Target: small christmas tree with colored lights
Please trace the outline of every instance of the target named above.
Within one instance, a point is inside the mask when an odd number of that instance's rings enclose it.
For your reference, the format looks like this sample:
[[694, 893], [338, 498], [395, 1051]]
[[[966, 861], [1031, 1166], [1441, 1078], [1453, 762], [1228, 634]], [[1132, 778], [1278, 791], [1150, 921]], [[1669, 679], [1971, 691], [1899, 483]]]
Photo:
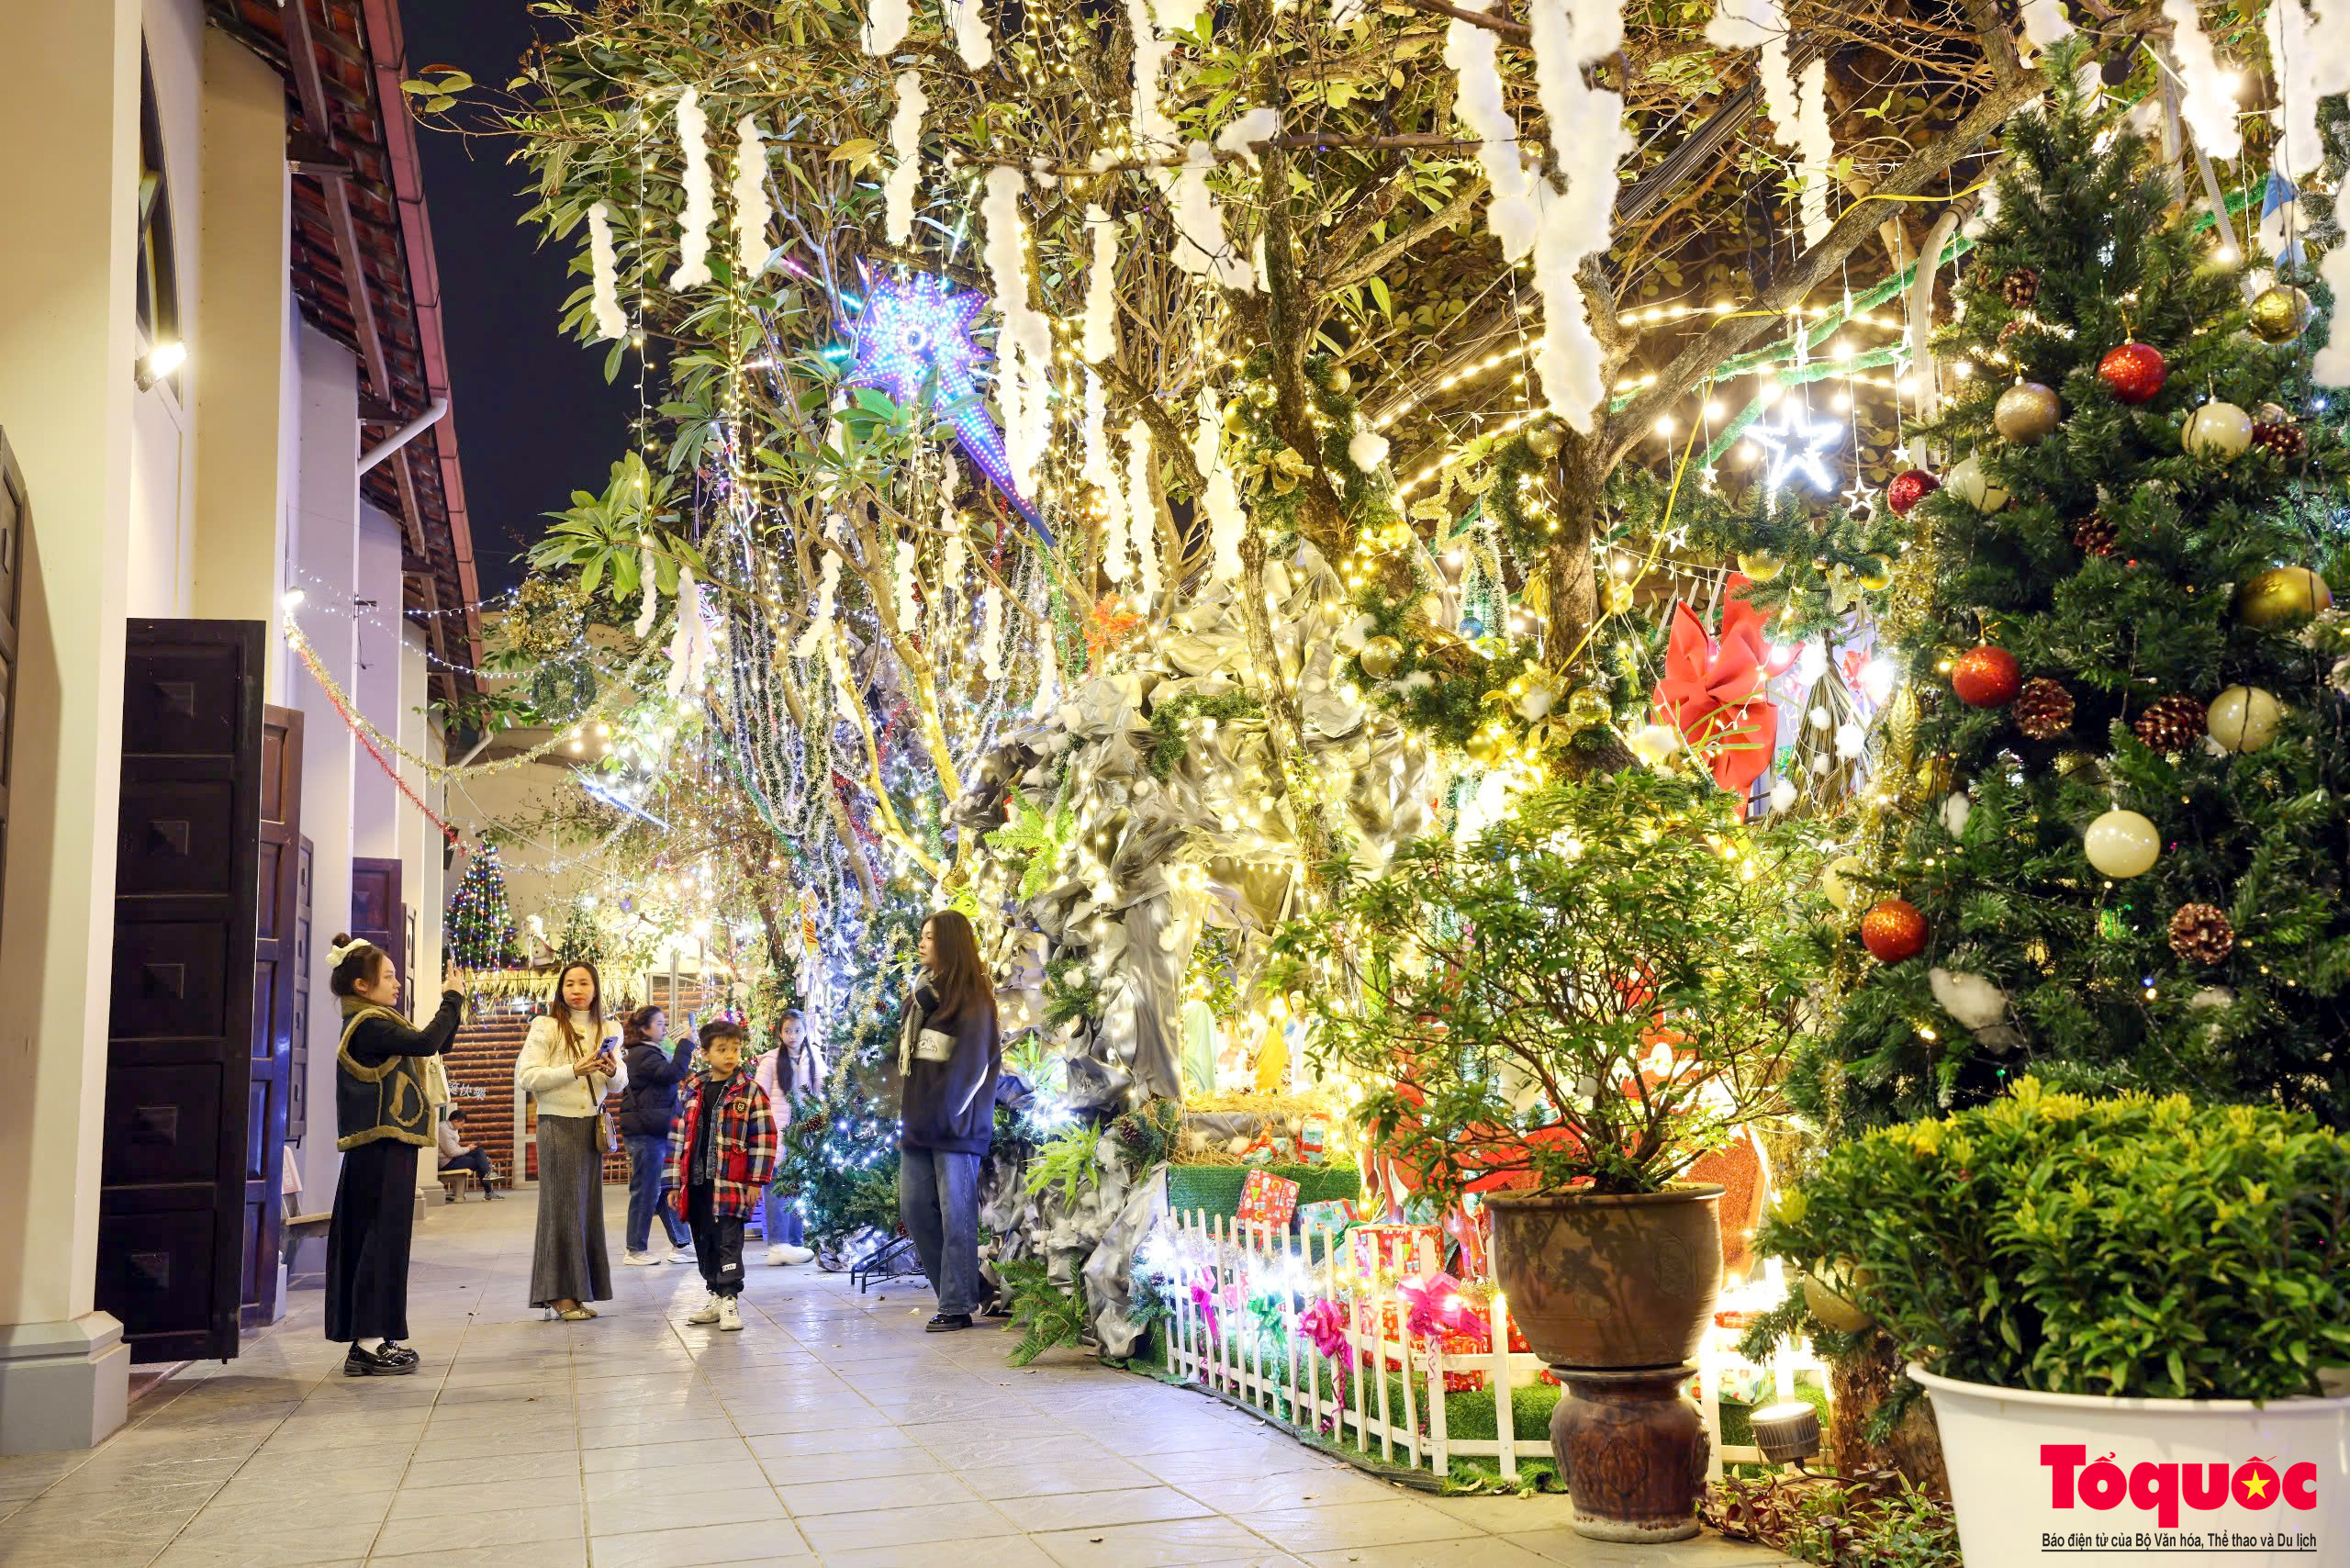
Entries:
[[2028, 1072], [2073, 1091], [2185, 1092], [2209, 1102], [2277, 1102], [2350, 1125], [2350, 907], [2344, 902], [2350, 801], [2350, 634], [2330, 604], [2350, 529], [2336, 490], [2350, 454], [2310, 374], [2324, 319], [2295, 288], [2312, 275], [2246, 280], [2235, 236], [2177, 196], [2171, 172], [2076, 79], [2076, 43], [2054, 51], [2047, 106], [2011, 124], [1998, 208], [1956, 292], [1963, 315], [1941, 350], [1967, 376], [1933, 435], [1949, 467], [1906, 479], [1917, 532], [1887, 629], [1908, 652], [1907, 685], [1885, 722], [1878, 799], [1893, 801], [1860, 860], [1831, 868], [1859, 924], [1840, 947], [1851, 984], [1838, 1027], [1791, 1085], [1802, 1108], [1848, 1133], [1983, 1103]]
[[496, 843], [484, 842], [473, 857], [448, 906], [445, 925], [445, 946], [449, 963], [464, 969], [480, 970], [509, 968], [520, 962], [519, 934], [513, 921]]

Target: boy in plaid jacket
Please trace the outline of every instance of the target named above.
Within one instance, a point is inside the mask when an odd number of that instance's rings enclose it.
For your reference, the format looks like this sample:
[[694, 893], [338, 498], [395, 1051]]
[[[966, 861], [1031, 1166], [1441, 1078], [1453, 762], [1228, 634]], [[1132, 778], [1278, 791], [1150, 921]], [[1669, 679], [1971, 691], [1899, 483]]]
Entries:
[[687, 1084], [681, 1112], [672, 1126], [666, 1182], [676, 1190], [677, 1211], [692, 1230], [696, 1260], [710, 1294], [709, 1301], [686, 1319], [690, 1324], [715, 1324], [724, 1332], [742, 1328], [737, 1300], [742, 1288], [744, 1220], [757, 1207], [772, 1176], [778, 1151], [777, 1128], [765, 1093], [741, 1068], [744, 1036], [743, 1026], [722, 1019], [704, 1025], [699, 1034], [703, 1067]]

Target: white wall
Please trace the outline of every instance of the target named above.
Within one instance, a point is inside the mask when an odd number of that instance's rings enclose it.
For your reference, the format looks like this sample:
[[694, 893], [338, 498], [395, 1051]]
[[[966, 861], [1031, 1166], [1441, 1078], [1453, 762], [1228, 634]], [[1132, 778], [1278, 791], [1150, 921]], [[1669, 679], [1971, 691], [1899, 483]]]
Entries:
[[[195, 351], [182, 370], [134, 397], [131, 452], [131, 525], [128, 613], [142, 617], [185, 617], [190, 613], [194, 532], [196, 430], [192, 411], [203, 359], [196, 329], [201, 284], [200, 204], [202, 179], [201, 113], [203, 95], [204, 21], [196, 0], [144, 0], [144, 45], [155, 89], [174, 246], [179, 334]], [[139, 351], [153, 346], [141, 339]]]
[[[355, 678], [350, 688], [363, 714], [384, 734], [398, 738], [406, 706], [402, 687], [404, 622], [402, 613], [401, 532], [399, 523], [375, 505], [362, 501], [356, 568], [356, 600], [352, 610]], [[354, 762], [352, 855], [375, 858], [400, 857], [399, 823], [412, 811], [375, 759], [363, 751]], [[412, 903], [415, 896], [404, 884], [403, 896]]]

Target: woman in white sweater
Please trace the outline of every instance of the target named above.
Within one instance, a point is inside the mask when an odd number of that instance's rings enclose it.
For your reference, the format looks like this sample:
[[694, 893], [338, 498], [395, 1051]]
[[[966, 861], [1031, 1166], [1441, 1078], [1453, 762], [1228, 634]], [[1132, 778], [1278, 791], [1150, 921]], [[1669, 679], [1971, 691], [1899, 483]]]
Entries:
[[609, 1027], [602, 1011], [599, 974], [591, 963], [575, 962], [563, 969], [552, 1002], [552, 1015], [534, 1019], [517, 1063], [517, 1082], [536, 1098], [539, 1197], [531, 1290], [531, 1305], [552, 1309], [564, 1321], [579, 1321], [597, 1316], [587, 1302], [610, 1299], [611, 1290], [603, 1217], [601, 1168], [606, 1148], [599, 1127], [601, 1103], [617, 1073], [616, 1030]]

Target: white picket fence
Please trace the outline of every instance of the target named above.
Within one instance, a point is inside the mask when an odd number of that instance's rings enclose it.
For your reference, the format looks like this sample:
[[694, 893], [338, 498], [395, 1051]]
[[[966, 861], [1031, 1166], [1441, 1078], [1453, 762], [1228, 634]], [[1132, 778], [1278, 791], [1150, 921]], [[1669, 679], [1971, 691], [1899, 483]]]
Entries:
[[[1504, 1480], [1516, 1480], [1520, 1458], [1550, 1458], [1549, 1436], [1517, 1437], [1510, 1391], [1537, 1383], [1546, 1367], [1537, 1355], [1511, 1352], [1505, 1297], [1494, 1295], [1477, 1327], [1485, 1345], [1473, 1354], [1446, 1354], [1439, 1347], [1414, 1343], [1408, 1330], [1410, 1304], [1393, 1284], [1363, 1281], [1329, 1237], [1304, 1238], [1196, 1211], [1169, 1215], [1160, 1263], [1171, 1279], [1165, 1363], [1170, 1374], [1215, 1391], [1271, 1422], [1380, 1454], [1381, 1461], [1449, 1475], [1454, 1457], [1494, 1459]], [[1724, 1372], [1738, 1361], [1729, 1330], [1711, 1331], [1698, 1360], [1698, 1402], [1712, 1443], [1710, 1474], [1718, 1479], [1726, 1463], [1762, 1463], [1759, 1449], [1722, 1445], [1720, 1399]], [[1494, 1409], [1494, 1439], [1463, 1439], [1449, 1435], [1446, 1372], [1483, 1372]], [[1316, 1299], [1336, 1303], [1344, 1316], [1347, 1351], [1326, 1359], [1299, 1327], [1300, 1316]], [[1797, 1371], [1821, 1368], [1807, 1346], [1783, 1346], [1766, 1370], [1779, 1398], [1793, 1394]], [[1286, 1333], [1261, 1335], [1247, 1301], [1266, 1293], [1276, 1298]], [[1432, 1239], [1422, 1237], [1411, 1275], [1429, 1277], [1442, 1267]], [[1215, 1316], [1214, 1327], [1194, 1299], [1192, 1286], [1204, 1285]], [[1378, 1369], [1393, 1367], [1402, 1373], [1392, 1380]]]

